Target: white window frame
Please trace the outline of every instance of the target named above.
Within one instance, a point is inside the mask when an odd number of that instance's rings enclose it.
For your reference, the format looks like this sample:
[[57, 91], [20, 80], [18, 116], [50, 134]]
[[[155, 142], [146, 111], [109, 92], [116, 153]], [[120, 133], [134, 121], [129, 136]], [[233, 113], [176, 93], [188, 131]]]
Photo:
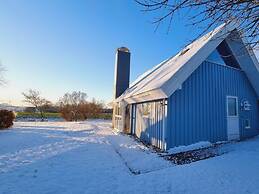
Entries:
[[[245, 119], [245, 129], [250, 129], [251, 127], [251, 123], [250, 119]], [[247, 120], [249, 125], [247, 126], [246, 127], [246, 122]]]
[[[227, 96], [226, 101], [227, 115], [227, 117], [238, 117], [239, 115], [238, 99], [238, 97], [236, 96]], [[237, 114], [235, 116], [229, 115], [228, 106], [228, 99], [231, 98], [235, 98], [236, 100], [236, 112]]]

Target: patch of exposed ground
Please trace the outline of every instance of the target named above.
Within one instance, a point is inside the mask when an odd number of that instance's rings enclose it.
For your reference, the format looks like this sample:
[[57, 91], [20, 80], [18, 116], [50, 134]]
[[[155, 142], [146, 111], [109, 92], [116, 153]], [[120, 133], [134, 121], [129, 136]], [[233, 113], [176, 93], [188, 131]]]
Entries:
[[219, 156], [225, 153], [226, 152], [221, 149], [222, 145], [223, 144], [213, 144], [215, 145], [206, 148], [202, 148], [194, 150], [183, 152], [178, 153], [174, 154], [166, 154], [162, 155], [163, 158], [172, 162], [175, 164], [180, 165], [187, 164], [198, 161], [203, 160], [214, 157]]

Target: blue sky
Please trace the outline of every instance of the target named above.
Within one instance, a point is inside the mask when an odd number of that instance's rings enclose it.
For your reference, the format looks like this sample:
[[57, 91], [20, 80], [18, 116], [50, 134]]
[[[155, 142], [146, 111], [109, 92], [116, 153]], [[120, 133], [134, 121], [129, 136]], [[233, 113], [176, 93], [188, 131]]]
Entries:
[[158, 31], [154, 32], [155, 26], [151, 24], [152, 15], [144, 14], [133, 0], [114, 0], [104, 1], [87, 0], [83, 1], [55, 0], [46, 0], [42, 1], [36, 0], [0, 0], [0, 60], [7, 70], [5, 74], [8, 83], [0, 89], [0, 103], [5, 102], [15, 104], [23, 104], [21, 92], [25, 91], [30, 88], [39, 90], [45, 98], [55, 102], [66, 92], [78, 91], [78, 90], [86, 92], [90, 98], [94, 97], [99, 100], [112, 101], [114, 73], [115, 49], [121, 46], [125, 46], [129, 48], [132, 54], [131, 63], [131, 81], [147, 70], [163, 60], [173, 55], [199, 33], [193, 28], [187, 27], [184, 17], [176, 19], [170, 32], [167, 34], [166, 25], [161, 27]]

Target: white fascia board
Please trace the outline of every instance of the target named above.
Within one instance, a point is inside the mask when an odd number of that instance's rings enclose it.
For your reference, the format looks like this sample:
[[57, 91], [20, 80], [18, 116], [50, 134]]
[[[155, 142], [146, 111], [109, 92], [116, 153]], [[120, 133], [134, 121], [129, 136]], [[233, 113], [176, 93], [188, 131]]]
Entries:
[[259, 63], [252, 48], [249, 48], [248, 51], [250, 56], [253, 61], [258, 72], [259, 72]]
[[201, 48], [199, 48], [193, 56], [184, 64], [181, 67], [162, 87], [162, 89], [167, 96], [171, 96], [188, 78], [206, 59], [217, 47], [229, 34], [229, 33], [235, 28], [232, 27], [228, 28], [222, 28], [224, 29], [218, 32], [208, 40], [208, 42], [204, 44]]

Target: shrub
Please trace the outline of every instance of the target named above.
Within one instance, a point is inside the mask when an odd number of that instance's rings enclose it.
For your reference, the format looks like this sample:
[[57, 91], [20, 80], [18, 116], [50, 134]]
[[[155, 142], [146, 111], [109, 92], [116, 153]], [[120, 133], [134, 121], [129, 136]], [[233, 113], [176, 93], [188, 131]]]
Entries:
[[87, 97], [86, 93], [80, 92], [81, 91], [77, 92], [67, 93], [59, 100], [59, 109], [61, 117], [62, 117], [67, 121], [74, 121], [85, 120], [89, 118], [99, 118], [104, 106], [103, 103], [99, 102], [94, 99], [90, 102], [89, 103], [86, 99]]
[[72, 105], [64, 105], [66, 106], [61, 106], [60, 109], [60, 113], [61, 117], [65, 119], [67, 121], [75, 121], [80, 120], [79, 116], [80, 116], [77, 112]]
[[104, 106], [100, 103], [96, 102], [86, 102], [76, 106], [72, 105], [69, 104], [60, 106], [60, 113], [61, 117], [65, 119], [67, 121], [77, 121], [89, 119], [107, 119], [111, 118], [110, 114], [104, 113], [102, 113], [103, 107]]
[[11, 127], [13, 124], [14, 118], [15, 120], [15, 115], [13, 111], [4, 110], [0, 110], [0, 129], [7, 128]]

